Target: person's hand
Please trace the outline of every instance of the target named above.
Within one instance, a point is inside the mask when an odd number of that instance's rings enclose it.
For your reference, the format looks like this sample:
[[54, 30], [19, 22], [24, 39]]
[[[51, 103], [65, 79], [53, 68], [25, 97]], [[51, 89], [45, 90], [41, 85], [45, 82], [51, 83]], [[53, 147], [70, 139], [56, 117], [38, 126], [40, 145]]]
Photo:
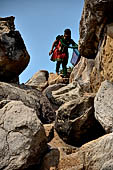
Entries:
[[49, 53], [50, 56], [53, 52], [53, 51], [52, 49]]

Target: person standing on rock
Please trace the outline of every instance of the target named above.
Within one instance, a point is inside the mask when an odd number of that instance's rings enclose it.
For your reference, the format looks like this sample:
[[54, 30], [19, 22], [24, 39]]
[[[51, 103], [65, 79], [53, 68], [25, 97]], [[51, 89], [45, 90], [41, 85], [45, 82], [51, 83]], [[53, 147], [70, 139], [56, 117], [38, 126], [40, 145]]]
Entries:
[[[63, 77], [66, 77], [67, 76], [67, 72], [68, 56], [68, 48], [76, 48], [77, 50], [78, 46], [74, 41], [74, 40], [71, 39], [71, 30], [69, 29], [65, 29], [64, 31], [64, 35], [59, 35], [57, 36], [55, 41], [54, 41], [51, 49], [49, 53], [50, 56], [52, 53], [51, 60], [53, 61], [57, 61], [56, 64], [56, 73], [59, 74], [60, 65], [62, 64], [63, 72]], [[71, 45], [73, 46], [70, 46]]]

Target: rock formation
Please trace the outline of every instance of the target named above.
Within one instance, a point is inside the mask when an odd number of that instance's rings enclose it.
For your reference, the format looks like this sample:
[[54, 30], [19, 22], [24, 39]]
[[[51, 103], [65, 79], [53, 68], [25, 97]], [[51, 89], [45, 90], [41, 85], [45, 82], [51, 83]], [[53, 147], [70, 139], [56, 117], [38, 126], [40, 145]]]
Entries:
[[48, 86], [48, 79], [49, 75], [48, 71], [44, 70], [41, 70], [39, 71], [33, 75], [33, 77], [26, 82], [26, 85], [28, 85], [36, 88], [42, 91]]
[[[112, 110], [113, 99], [112, 95], [113, 91], [113, 43], [113, 20], [112, 22], [113, 0], [85, 0], [83, 11], [80, 23], [80, 32], [79, 49], [82, 55], [82, 56], [78, 64], [74, 67], [69, 79], [64, 79], [60, 75], [49, 73], [45, 70], [40, 70], [30, 79], [25, 84], [17, 85], [11, 84], [4, 82], [0, 82], [0, 164], [0, 169], [5, 170], [32, 170], [30, 169], [39, 170], [113, 170], [113, 114]], [[5, 34], [5, 38], [12, 46], [14, 39], [12, 37], [12, 30], [14, 33], [13, 17], [7, 19], [2, 23]], [[13, 53], [7, 53], [5, 58], [16, 61], [17, 58], [13, 57]], [[4, 42], [4, 47], [0, 43], [0, 48], [7, 49], [7, 43]], [[6, 74], [6, 79], [3, 80], [5, 81], [13, 78]], [[2, 42], [3, 43], [4, 34], [0, 34]], [[1, 74], [4, 72], [0, 71], [0, 81], [3, 81]], [[5, 26], [6, 21], [13, 27]], [[4, 53], [4, 51], [0, 51], [1, 57]], [[21, 53], [17, 53], [18, 56]]]
[[47, 143], [48, 140], [45, 134], [43, 123], [50, 123], [54, 121], [55, 119], [55, 113], [47, 98], [40, 91], [29, 86], [21, 85], [14, 85], [2, 82], [0, 82], [0, 136], [0, 140], [1, 144], [0, 149], [0, 169], [8, 170], [9, 169], [13, 170], [14, 169], [18, 169], [18, 170], [27, 168], [31, 165], [40, 163], [42, 155], [48, 150]]
[[29, 62], [30, 58], [30, 57], [27, 51], [23, 40], [19, 32], [15, 30], [14, 19], [15, 19], [12, 15], [11, 17], [1, 18], [0, 19], [0, 81], [10, 82], [13, 81], [18, 81], [18, 77], [27, 66]]
[[20, 101], [10, 101], [12, 102], [7, 101], [0, 110], [0, 161], [0, 169], [8, 170], [9, 169], [13, 170], [18, 169], [24, 169], [30, 165], [31, 165], [38, 162], [40, 163], [41, 155], [47, 150], [46, 137], [45, 133], [44, 128], [39, 119], [37, 118], [36, 111], [26, 106]]
[[[113, 128], [112, 99], [113, 65], [113, 57], [112, 53], [113, 49], [113, 21], [112, 17], [113, 5], [113, 0], [102, 0], [98, 1], [90, 0], [92, 1], [85, 0], [84, 5], [83, 11], [80, 23], [80, 32], [79, 49], [82, 56], [80, 61], [74, 68], [70, 76], [69, 84], [56, 90], [52, 89], [52, 92], [49, 91], [49, 98], [52, 103], [59, 105], [59, 107], [56, 112], [55, 128], [61, 139], [71, 145], [63, 146], [63, 149], [57, 145], [58, 150], [51, 149], [51, 151], [44, 157], [43, 168], [40, 170], [46, 170], [46, 168], [50, 169], [54, 167], [53, 169], [74, 170], [82, 170], [80, 169], [89, 170], [109, 170], [113, 169], [112, 146], [111, 142], [113, 137]], [[90, 106], [84, 103], [89, 95], [94, 96], [94, 105], [92, 102]], [[66, 147], [71, 151], [65, 152]], [[79, 148], [75, 146], [79, 146], [82, 144], [83, 146]], [[69, 147], [72, 146], [76, 148], [71, 149]], [[55, 161], [52, 159], [54, 154]], [[88, 131], [88, 127], [92, 132]], [[84, 146], [83, 143], [87, 143]], [[50, 144], [53, 145], [52, 141]], [[80, 100], [84, 98], [85, 100]], [[88, 104], [90, 103], [88, 100]], [[86, 142], [91, 141], [88, 143]]]
[[112, 43], [113, 45], [113, 22], [112, 15], [113, 5], [113, 1], [111, 0], [104, 0], [96, 1], [92, 0], [92, 1], [85, 0], [83, 11], [80, 23], [80, 33], [79, 46], [79, 50], [82, 56], [83, 56], [80, 61], [79, 63], [73, 70], [70, 77], [70, 82], [74, 81], [72, 80], [77, 80], [83, 83], [89, 83], [90, 89], [93, 92], [97, 92], [100, 86], [102, 81], [106, 80], [106, 79], [112, 82], [113, 82], [113, 68], [112, 70], [113, 57], [112, 52], [113, 48]]
[[[113, 48], [113, 40], [108, 34], [107, 36], [107, 31], [105, 35], [105, 36], [99, 51], [98, 52], [98, 53], [95, 60], [95, 64], [94, 68], [93, 68], [90, 76], [91, 88], [93, 92], [97, 92], [101, 84], [104, 80], [110, 80], [108, 81], [113, 82], [113, 54], [112, 52]], [[109, 28], [109, 25], [107, 25], [106, 28]], [[111, 35], [112, 37], [112, 34]]]
[[92, 1], [85, 0], [83, 11], [80, 23], [80, 33], [79, 48], [81, 55], [86, 57], [89, 58], [95, 58], [98, 51], [98, 48], [100, 45], [103, 37], [105, 25], [110, 23], [113, 22], [112, 14], [113, 6], [113, 1], [111, 0], [99, 0], [101, 1], [95, 0], [90, 0]]
[[112, 106], [113, 98], [112, 100], [113, 88], [113, 84], [112, 84], [108, 81], [107, 80], [103, 82], [100, 87], [96, 95], [95, 100], [95, 117], [100, 123], [107, 133], [113, 132], [113, 117]]

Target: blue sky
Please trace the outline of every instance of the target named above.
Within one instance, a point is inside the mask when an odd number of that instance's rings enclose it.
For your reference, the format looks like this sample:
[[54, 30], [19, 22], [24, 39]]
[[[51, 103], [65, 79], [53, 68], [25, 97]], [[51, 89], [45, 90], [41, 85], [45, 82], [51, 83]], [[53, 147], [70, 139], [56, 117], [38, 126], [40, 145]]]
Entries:
[[[26, 46], [27, 50], [30, 55], [30, 62], [26, 69], [21, 73], [20, 78], [20, 83], [24, 83], [32, 77], [37, 71], [42, 70], [48, 70], [49, 74], [51, 72], [55, 73], [55, 67], [56, 63], [51, 61], [50, 62], [50, 57], [48, 54], [51, 48], [52, 44], [58, 34], [63, 34], [65, 28], [70, 28], [72, 32], [72, 39], [77, 43], [78, 43], [79, 37], [79, 24], [83, 8], [84, 2], [84, 0], [55, 0], [57, 1], [51, 0], [0, 0], [0, 17], [15, 16], [15, 24], [16, 30], [19, 30]], [[69, 59], [68, 66], [71, 66], [70, 61], [70, 57]]]

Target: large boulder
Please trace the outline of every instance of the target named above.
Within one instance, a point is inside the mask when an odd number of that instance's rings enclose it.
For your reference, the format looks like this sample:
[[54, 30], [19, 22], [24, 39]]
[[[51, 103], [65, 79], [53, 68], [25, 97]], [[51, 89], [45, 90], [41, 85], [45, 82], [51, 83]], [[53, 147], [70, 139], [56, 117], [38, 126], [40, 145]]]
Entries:
[[41, 122], [38, 118], [35, 110], [26, 106], [20, 101], [11, 101], [5, 105], [1, 105], [0, 112], [0, 169], [9, 170], [22, 170], [28, 167], [33, 164], [39, 164], [41, 159], [42, 154], [43, 155], [47, 148], [47, 141], [45, 133], [44, 128]]
[[[109, 36], [106, 33], [103, 41], [101, 45], [95, 60], [95, 66], [92, 71], [91, 73], [90, 80], [91, 84], [91, 88], [93, 92], [97, 92], [101, 84], [104, 80], [108, 80], [112, 82], [113, 82], [113, 55], [112, 50], [113, 52], [113, 39]], [[109, 26], [108, 24], [106, 28], [109, 28]], [[112, 28], [113, 30], [113, 25]], [[110, 35], [110, 33], [108, 34]]]
[[104, 30], [104, 28], [106, 24], [113, 22], [112, 14], [113, 6], [113, 1], [111, 0], [103, 0], [97, 1], [99, 0], [94, 0], [88, 1], [90, 0], [85, 0], [83, 11], [80, 23], [80, 33], [79, 48], [81, 55], [90, 58], [95, 58], [98, 51], [98, 47], [100, 44], [101, 39], [102, 41]]
[[62, 87], [66, 86], [66, 84], [59, 83], [57, 84], [49, 85], [43, 92], [44, 96], [45, 94], [46, 96], [49, 100], [51, 104], [54, 109], [55, 110], [56, 110], [60, 107], [59, 106], [55, 100], [52, 94], [53, 91], [56, 91]]
[[113, 132], [113, 104], [112, 106], [113, 102], [113, 84], [108, 81], [104, 81], [101, 85], [96, 95], [94, 104], [95, 108], [95, 116], [96, 118], [100, 123], [107, 133]]
[[113, 168], [113, 133], [109, 133], [111, 134], [103, 135], [105, 136], [101, 137], [96, 140], [90, 142], [84, 145], [75, 153], [67, 155], [60, 156], [59, 161], [57, 165], [57, 169], [59, 170], [63, 169], [64, 170], [100, 170], [112, 170]]
[[80, 146], [85, 143], [105, 134], [105, 132], [101, 125], [99, 123], [95, 118], [94, 115], [93, 102], [94, 98], [94, 94], [88, 94], [71, 101], [67, 102], [60, 107], [57, 111], [56, 113], [55, 128], [59, 135], [65, 142], [74, 146]]
[[53, 100], [55, 104], [58, 104], [56, 105], [60, 106], [66, 102], [73, 100], [77, 98], [78, 98], [83, 95], [82, 89], [79, 83], [77, 82], [73, 82], [71, 83], [66, 86], [64, 86], [58, 89], [59, 90], [52, 91], [52, 95], [54, 100]]
[[73, 80], [81, 81], [88, 84], [89, 82], [90, 91], [95, 92], [97, 92], [101, 84], [104, 80], [108, 80], [113, 82], [113, 53], [112, 54], [113, 48], [113, 20], [112, 15], [113, 5], [113, 1], [111, 0], [99, 0], [101, 1], [95, 0], [90, 0], [92, 1], [85, 0], [83, 11], [80, 23], [80, 33], [79, 46], [79, 50], [82, 56], [80, 61], [77, 66], [75, 66], [70, 77], [70, 82], [75, 81]]
[[11, 17], [1, 18], [0, 19], [0, 81], [10, 82], [12, 80], [19, 76], [22, 72], [27, 66], [29, 62], [30, 58], [30, 57], [27, 51], [23, 40], [19, 32], [20, 31], [15, 31], [14, 19], [15, 19], [12, 15]]
[[[38, 116], [43, 123], [49, 123], [55, 120], [55, 113], [49, 101], [46, 96], [42, 94], [39, 90], [31, 88], [30, 86], [9, 84], [8, 83], [0, 82], [0, 101], [6, 100], [9, 101], [13, 100], [17, 101], [21, 101], [27, 106], [31, 108], [35, 109], [36, 112]], [[4, 102], [2, 102], [2, 105], [4, 105]]]
[[54, 170], [93, 170], [112, 170], [113, 168], [113, 133], [109, 133], [111, 134], [104, 135], [104, 136], [97, 139], [86, 144], [79, 148], [73, 148], [72, 150], [67, 147], [63, 148], [65, 147], [52, 148], [45, 156], [42, 162], [42, 169], [40, 170], [45, 170], [49, 169]]
[[24, 84], [31, 86], [32, 86], [42, 91], [48, 86], [48, 79], [49, 75], [48, 71], [44, 70], [40, 70], [34, 74], [31, 78], [32, 79], [30, 79]]
[[[69, 83], [70, 81], [70, 83], [77, 80], [78, 81], [83, 83], [84, 84], [89, 84], [90, 82], [91, 73], [95, 64], [95, 61], [92, 59], [87, 59], [83, 57], [82, 56], [79, 62], [73, 69], [70, 75]], [[91, 89], [89, 88], [91, 87], [87, 88], [87, 91]]]

